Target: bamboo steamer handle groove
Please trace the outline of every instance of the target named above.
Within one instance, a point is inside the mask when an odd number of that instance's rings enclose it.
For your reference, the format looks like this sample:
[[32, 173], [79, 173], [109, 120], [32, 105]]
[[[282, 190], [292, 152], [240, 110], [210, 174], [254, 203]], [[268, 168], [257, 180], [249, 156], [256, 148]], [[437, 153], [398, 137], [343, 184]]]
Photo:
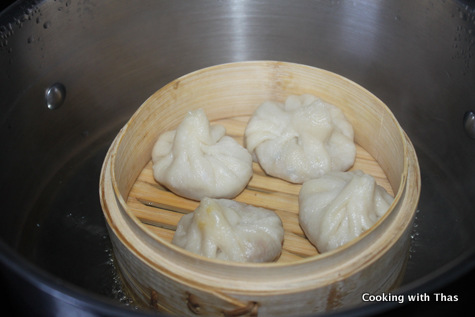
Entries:
[[[211, 303], [210, 301], [190, 292], [185, 293], [186, 306], [190, 312], [196, 315], [207, 315], [216, 311], [217, 310], [223, 316], [228, 317], [251, 316], [257, 316], [259, 304], [254, 301], [249, 301], [245, 302], [212, 290], [210, 296], [214, 299], [219, 299], [225, 302], [225, 305], [215, 306], [216, 302]], [[158, 311], [162, 311], [162, 308], [160, 304], [160, 295], [156, 290], [152, 289], [150, 295], [150, 307]], [[222, 307], [225, 306], [226, 309]]]
[[[256, 302], [250, 301], [246, 303], [240, 302], [233, 298], [232, 302], [238, 302], [242, 303], [242, 306], [227, 310], [222, 309], [221, 312], [223, 316], [227, 317], [250, 316], [258, 316], [258, 305]], [[203, 315], [204, 311], [203, 307], [207, 306], [199, 297], [188, 292], [187, 301], [187, 306], [189, 310], [193, 313], [197, 315]], [[222, 295], [219, 297], [223, 297]]]

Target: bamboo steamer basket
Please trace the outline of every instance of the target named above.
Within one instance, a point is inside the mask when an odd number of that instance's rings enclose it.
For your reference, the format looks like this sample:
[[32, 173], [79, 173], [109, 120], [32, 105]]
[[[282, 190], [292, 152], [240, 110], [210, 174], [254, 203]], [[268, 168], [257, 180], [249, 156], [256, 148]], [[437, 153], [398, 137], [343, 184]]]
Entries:
[[[362, 303], [362, 295], [389, 292], [396, 287], [403, 273], [408, 254], [412, 225], [420, 193], [420, 172], [414, 148], [388, 107], [372, 94], [352, 81], [327, 71], [299, 64], [270, 61], [253, 61], [219, 65], [196, 71], [175, 80], [154, 93], [137, 111], [117, 135], [105, 158], [100, 181], [101, 202], [121, 276], [131, 295], [138, 302], [156, 310], [182, 315], [239, 315], [283, 316], [332, 310]], [[396, 198], [387, 213], [369, 230], [349, 243], [335, 250], [321, 254], [307, 240], [298, 223], [298, 193], [301, 185], [293, 184], [268, 176], [254, 163], [254, 174], [248, 186], [235, 200], [274, 210], [282, 219], [285, 232], [282, 256], [274, 263], [236, 263], [209, 259], [189, 252], [171, 244], [174, 231], [181, 216], [194, 210], [200, 203], [174, 195], [152, 179], [151, 149], [160, 134], [177, 127], [189, 110], [203, 108], [211, 122], [225, 125], [228, 134], [242, 144], [244, 131], [247, 121], [257, 107], [265, 100], [284, 101], [288, 95], [310, 93], [340, 108], [354, 128], [358, 154], [353, 169], [360, 169], [374, 176], [378, 183]]]

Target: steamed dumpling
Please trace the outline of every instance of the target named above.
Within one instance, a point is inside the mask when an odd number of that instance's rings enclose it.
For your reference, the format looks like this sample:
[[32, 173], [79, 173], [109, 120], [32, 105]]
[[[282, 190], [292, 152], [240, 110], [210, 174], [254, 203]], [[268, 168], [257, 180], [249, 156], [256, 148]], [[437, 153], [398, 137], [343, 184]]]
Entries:
[[258, 162], [267, 174], [295, 183], [302, 183], [307, 180], [316, 178], [330, 171], [344, 171], [348, 169], [354, 164], [356, 153], [353, 128], [340, 109], [309, 94], [298, 96], [290, 95], [284, 103], [268, 101], [259, 106], [249, 121], [245, 131], [245, 143], [254, 160]]
[[300, 224], [307, 237], [317, 248], [321, 252], [329, 251], [339, 247], [357, 237], [371, 227], [382, 216], [386, 213], [392, 203], [393, 199], [382, 186], [377, 185], [373, 177], [358, 170], [349, 172], [331, 172], [319, 178], [308, 181], [303, 184], [299, 194], [299, 218]]
[[220, 125], [211, 126], [203, 110], [199, 109], [188, 113], [176, 130], [165, 132], [158, 139], [153, 149], [152, 156], [154, 178], [160, 183], [178, 195], [195, 200], [200, 200], [204, 197], [223, 198], [232, 198], [238, 195], [246, 186], [252, 175], [252, 158], [249, 152], [232, 138], [225, 135], [225, 127]]
[[179, 222], [172, 243], [194, 253], [211, 258], [239, 262], [267, 262], [275, 260], [281, 254], [284, 232], [281, 220], [275, 212], [265, 209], [226, 199], [216, 199], [204, 198], [197, 209], [192, 213], [183, 216]]

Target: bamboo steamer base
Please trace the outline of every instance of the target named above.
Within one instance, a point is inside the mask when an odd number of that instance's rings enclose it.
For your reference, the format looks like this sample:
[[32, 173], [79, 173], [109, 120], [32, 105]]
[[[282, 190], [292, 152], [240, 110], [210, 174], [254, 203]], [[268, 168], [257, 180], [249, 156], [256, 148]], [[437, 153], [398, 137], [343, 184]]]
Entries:
[[[180, 315], [235, 316], [284, 316], [329, 311], [362, 304], [361, 296], [365, 293], [375, 294], [390, 291], [398, 282], [404, 269], [409, 247], [412, 224], [420, 192], [420, 174], [416, 154], [410, 141], [388, 108], [377, 98], [360, 86], [336, 74], [303, 65], [270, 61], [259, 61], [220, 65], [197, 71], [175, 80], [152, 95], [137, 111], [116, 137], [105, 158], [100, 178], [100, 198], [118, 266], [124, 282], [137, 302], [152, 309]], [[202, 108], [212, 123], [224, 124], [229, 134], [242, 144], [244, 130], [249, 118], [260, 103], [267, 100], [283, 101], [288, 95], [310, 93], [340, 108], [353, 126], [357, 145], [357, 159], [352, 169], [360, 169], [373, 176], [395, 199], [387, 213], [368, 231], [340, 248], [321, 254], [308, 242], [298, 223], [298, 193], [301, 186], [265, 175], [257, 163], [253, 165], [254, 174], [247, 187], [235, 200], [274, 210], [282, 219], [285, 232], [282, 256], [274, 263], [240, 263], [220, 261], [193, 254], [170, 243], [177, 224], [182, 215], [193, 211], [199, 203], [175, 195], [158, 184], [153, 178], [150, 158], [153, 145], [160, 134], [177, 127], [187, 111]]]
[[[233, 200], [256, 206], [274, 210], [282, 220], [284, 227], [285, 235], [282, 253], [277, 262], [287, 263], [320, 254], [305, 236], [299, 224], [298, 215], [298, 196], [302, 184], [293, 184], [277, 178], [266, 175], [258, 163], [253, 163], [253, 177], [242, 193]], [[194, 211], [198, 207], [199, 202], [177, 196], [156, 182], [153, 176], [152, 162], [150, 161], [140, 174], [130, 191], [127, 203], [134, 215], [143, 223], [158, 237], [171, 243], [178, 222], [183, 215]], [[378, 184], [384, 188], [390, 194], [394, 196], [391, 186], [383, 170], [370, 154], [360, 146], [356, 144], [357, 148], [355, 164], [350, 170], [362, 170], [366, 173], [373, 176]], [[214, 121], [210, 123], [224, 125], [228, 135], [234, 138], [238, 143], [243, 144], [243, 137], [249, 116], [241, 116]]]

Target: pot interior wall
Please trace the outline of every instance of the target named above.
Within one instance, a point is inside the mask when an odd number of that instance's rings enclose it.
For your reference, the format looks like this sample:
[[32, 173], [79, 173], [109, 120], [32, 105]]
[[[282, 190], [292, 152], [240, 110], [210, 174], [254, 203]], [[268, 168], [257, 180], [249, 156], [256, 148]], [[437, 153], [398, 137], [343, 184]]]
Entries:
[[[475, 142], [464, 130], [463, 119], [465, 112], [475, 109], [475, 45], [475, 9], [460, 1], [335, 1], [313, 2], [263, 1], [203, 1], [199, 2], [133, 1], [93, 2], [45, 1], [35, 5], [19, 1], [0, 15], [0, 102], [0, 142], [2, 147], [0, 188], [3, 220], [0, 224], [0, 233], [5, 247], [16, 251], [29, 262], [54, 276], [93, 293], [124, 301], [117, 278], [98, 197], [99, 171], [108, 146], [120, 128], [148, 96], [173, 79], [200, 68], [222, 63], [249, 60], [280, 60], [316, 66], [345, 76], [368, 89], [389, 106], [414, 144], [419, 158], [422, 176], [422, 192], [414, 229], [411, 252], [402, 288], [410, 290], [442, 275], [473, 252], [475, 217]], [[60, 82], [66, 90], [55, 100], [65, 101], [52, 111], [45, 102], [45, 89]]]

